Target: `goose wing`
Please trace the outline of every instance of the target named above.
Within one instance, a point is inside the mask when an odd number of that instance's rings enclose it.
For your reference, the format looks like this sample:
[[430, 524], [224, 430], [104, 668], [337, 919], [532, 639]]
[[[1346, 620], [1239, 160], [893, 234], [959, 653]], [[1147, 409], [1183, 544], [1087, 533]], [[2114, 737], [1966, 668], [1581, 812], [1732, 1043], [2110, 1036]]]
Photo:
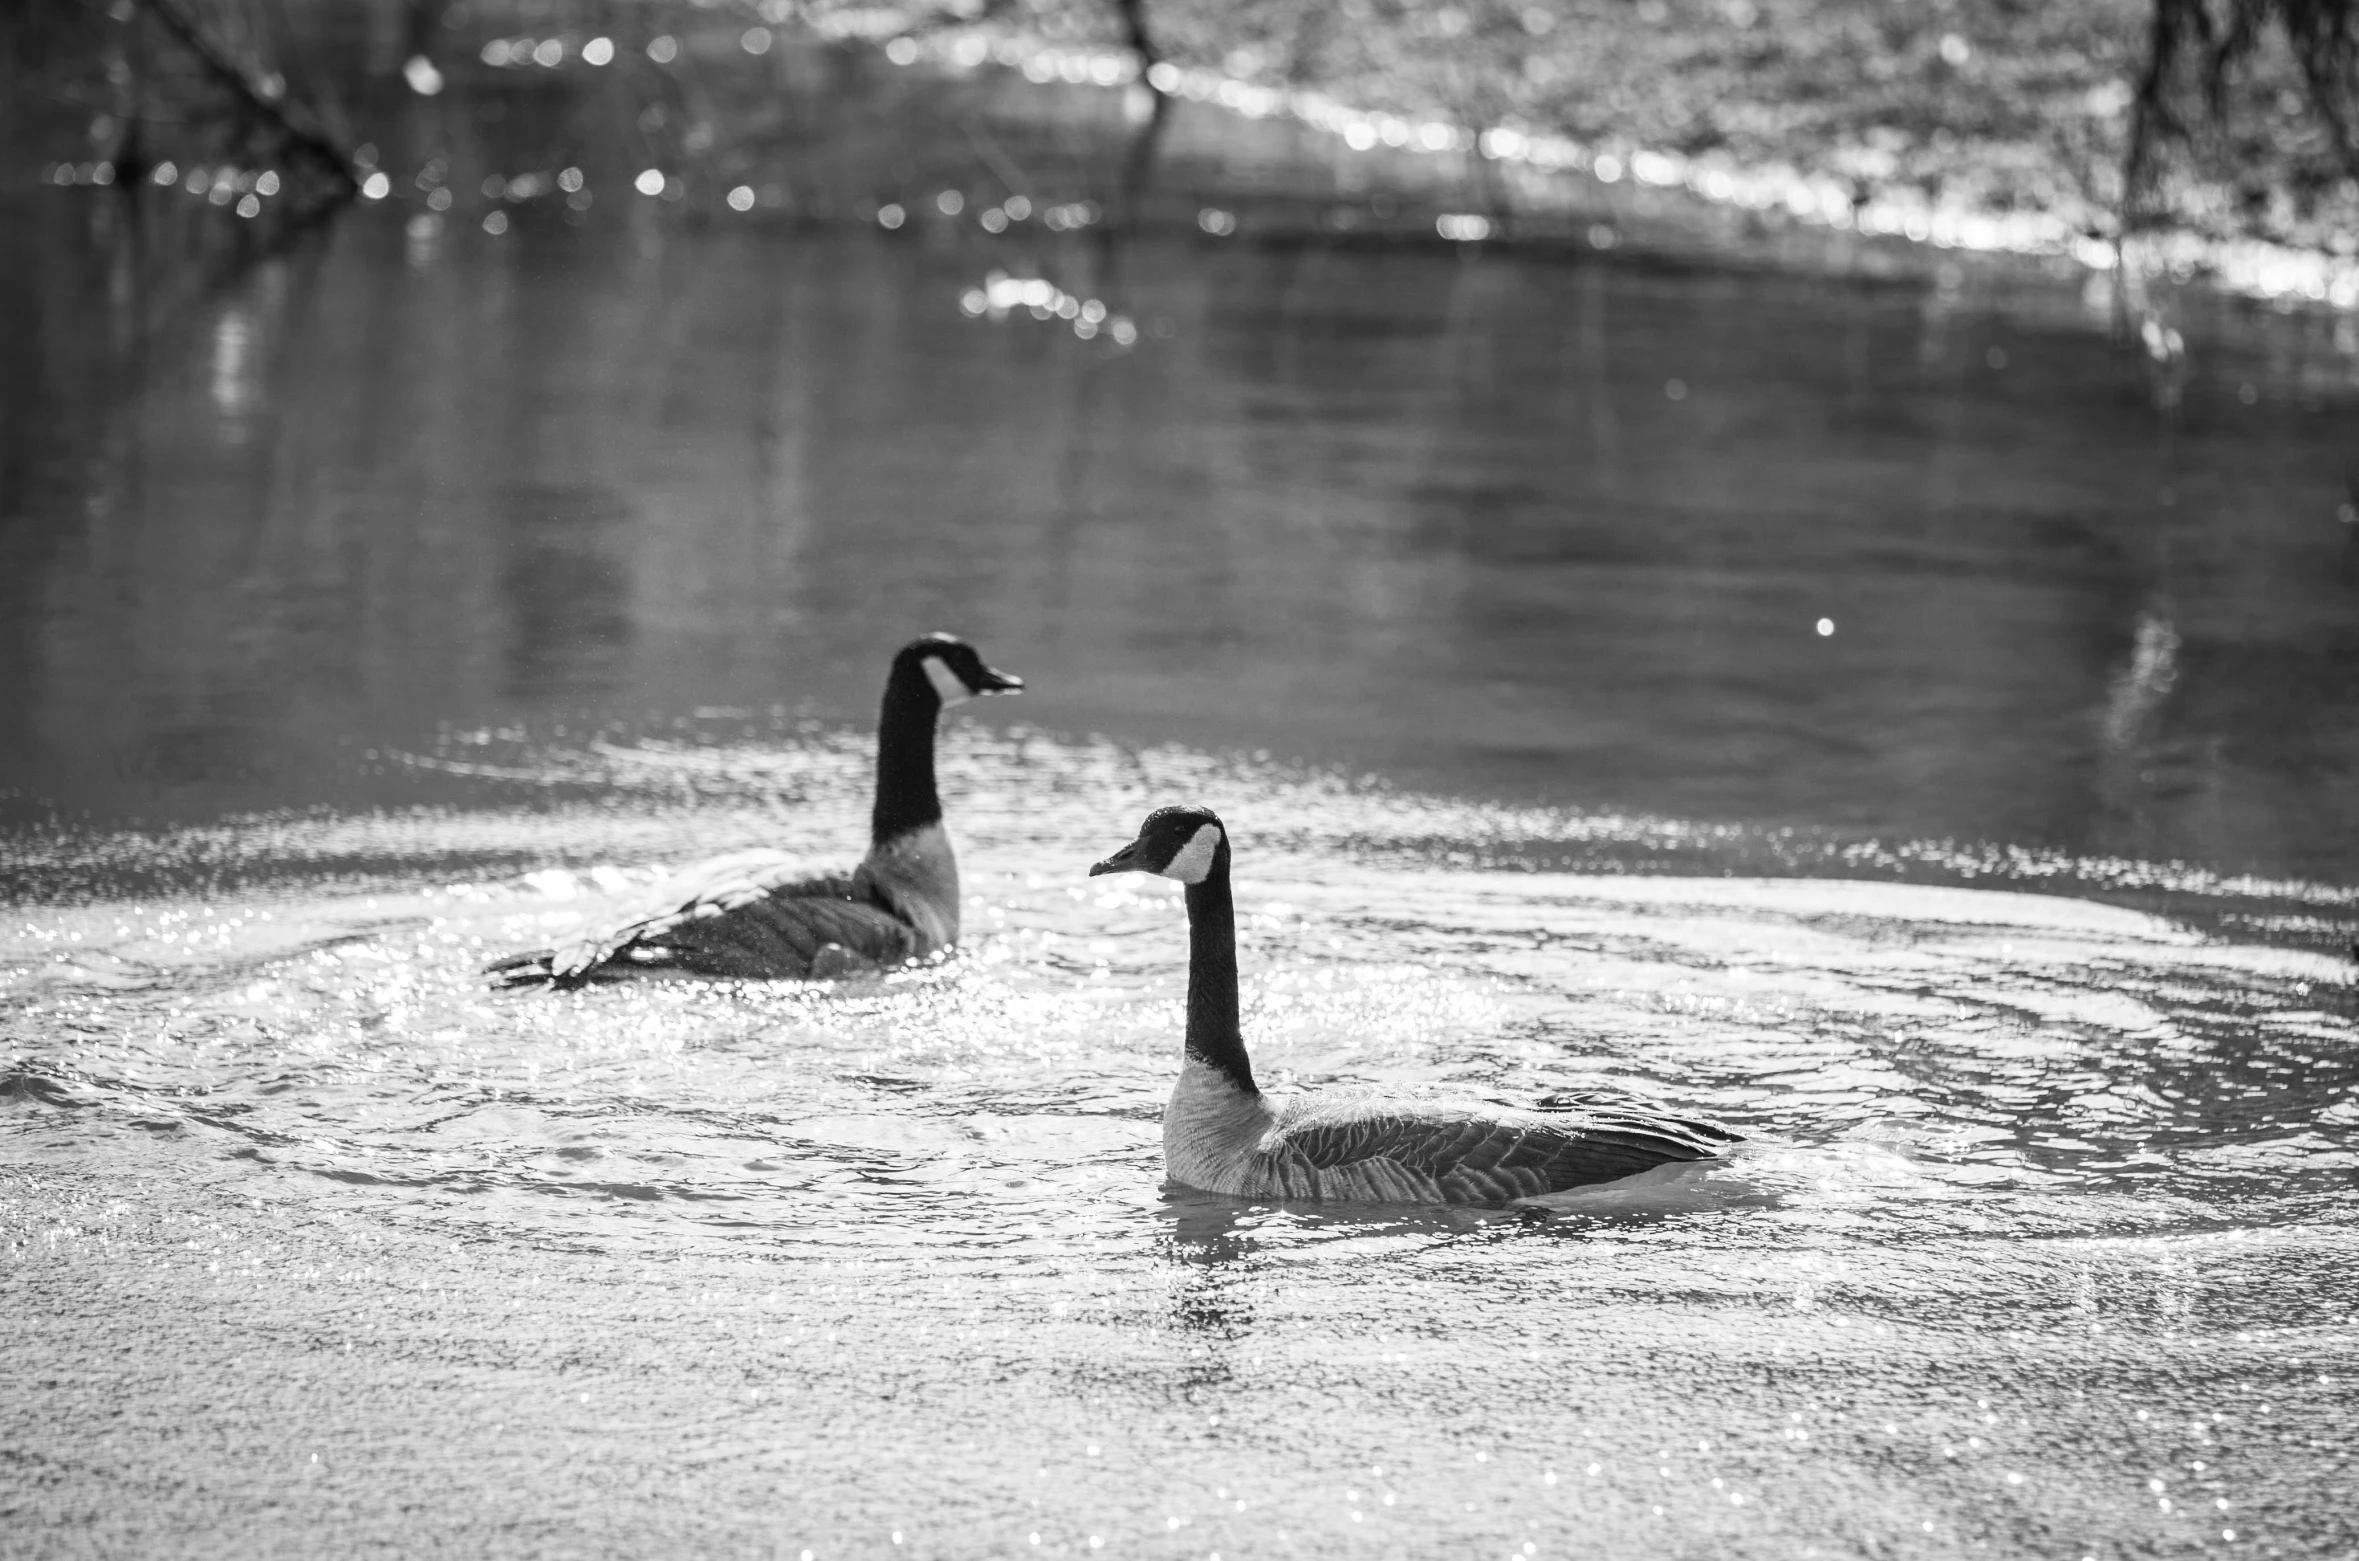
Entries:
[[762, 978], [829, 976], [899, 962], [916, 950], [915, 931], [873, 898], [861, 873], [807, 875], [778, 852], [745, 852], [713, 859], [681, 872], [662, 886], [651, 900], [654, 909], [552, 949], [499, 962], [488, 970], [511, 985], [544, 981], [565, 987], [642, 968], [683, 970], [707, 975]]
[[1543, 1113], [1576, 1114], [1588, 1117], [1637, 1120], [1677, 1130], [1711, 1143], [1730, 1145], [1743, 1142], [1743, 1134], [1705, 1118], [1669, 1115], [1625, 1095], [1598, 1092], [1565, 1092], [1542, 1097], [1529, 1108]]
[[1709, 1158], [1738, 1137], [1724, 1129], [1631, 1111], [1568, 1109], [1529, 1111], [1406, 1102], [1358, 1101], [1310, 1108], [1280, 1124], [1279, 1141], [1266, 1149], [1286, 1183], [1309, 1181], [1312, 1195], [1333, 1198], [1437, 1198], [1444, 1202], [1495, 1205], [1615, 1180], [1665, 1164]]

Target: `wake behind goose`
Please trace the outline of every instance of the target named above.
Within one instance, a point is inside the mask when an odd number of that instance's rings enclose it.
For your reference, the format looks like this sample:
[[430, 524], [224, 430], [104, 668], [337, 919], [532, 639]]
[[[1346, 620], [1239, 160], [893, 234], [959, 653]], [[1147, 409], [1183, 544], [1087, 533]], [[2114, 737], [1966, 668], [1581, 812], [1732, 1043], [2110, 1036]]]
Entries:
[[656, 889], [652, 911], [552, 948], [514, 954], [485, 967], [498, 985], [570, 987], [647, 972], [676, 971], [727, 977], [815, 979], [847, 975], [919, 958], [955, 944], [959, 935], [960, 879], [935, 784], [934, 747], [938, 713], [973, 696], [1020, 691], [1023, 679], [989, 668], [970, 644], [936, 633], [909, 642], [892, 661], [882, 702], [870, 849], [850, 873], [812, 875], [783, 853], [756, 849], [720, 856], [684, 870]]
[[1570, 1102], [1520, 1109], [1485, 1102], [1406, 1099], [1371, 1090], [1331, 1090], [1275, 1104], [1256, 1085], [1239, 1026], [1230, 845], [1223, 824], [1207, 809], [1185, 806], [1162, 808], [1145, 819], [1137, 840], [1091, 868], [1091, 876], [1128, 870], [1154, 873], [1183, 883], [1190, 928], [1190, 964], [1183, 1063], [1164, 1121], [1165, 1173], [1173, 1181], [1208, 1192], [1284, 1199], [1502, 1205], [1560, 1194], [1722, 1154], [1740, 1135], [1706, 1122]]

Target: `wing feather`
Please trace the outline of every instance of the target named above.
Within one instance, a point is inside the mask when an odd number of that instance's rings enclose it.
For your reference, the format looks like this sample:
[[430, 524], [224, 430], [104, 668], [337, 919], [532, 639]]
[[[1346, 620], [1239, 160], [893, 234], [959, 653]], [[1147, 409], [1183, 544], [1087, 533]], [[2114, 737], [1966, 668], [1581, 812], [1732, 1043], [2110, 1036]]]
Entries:
[[772, 852], [744, 852], [699, 863], [664, 883], [651, 898], [652, 909], [545, 952], [514, 956], [486, 967], [505, 986], [545, 981], [565, 987], [651, 967], [741, 978], [809, 978], [898, 963], [916, 951], [916, 932], [870, 895], [856, 873], [800, 873], [791, 860]]
[[1724, 1128], [1631, 1112], [1486, 1111], [1476, 1107], [1356, 1102], [1316, 1109], [1281, 1128], [1281, 1141], [1268, 1149], [1277, 1178], [1333, 1196], [1361, 1196], [1405, 1181], [1421, 1184], [1447, 1202], [1497, 1204], [1615, 1180], [1666, 1164], [1709, 1158], [1738, 1137]]

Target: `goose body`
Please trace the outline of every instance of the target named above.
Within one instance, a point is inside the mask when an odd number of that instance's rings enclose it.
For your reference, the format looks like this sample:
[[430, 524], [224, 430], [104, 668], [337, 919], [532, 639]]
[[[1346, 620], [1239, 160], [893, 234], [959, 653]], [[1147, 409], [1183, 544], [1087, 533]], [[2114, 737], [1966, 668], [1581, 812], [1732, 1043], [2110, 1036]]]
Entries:
[[959, 934], [960, 887], [955, 852], [942, 820], [933, 766], [936, 718], [943, 707], [977, 695], [1021, 689], [1022, 680], [991, 670], [965, 642], [937, 634], [912, 642], [896, 655], [887, 681], [879, 727], [877, 782], [869, 851], [848, 873], [815, 874], [782, 853], [758, 849], [715, 857], [672, 876], [652, 894], [649, 910], [553, 948], [511, 955], [486, 967], [501, 986], [548, 984], [563, 987], [666, 970], [728, 977], [814, 979], [852, 974], [924, 957], [955, 944]]
[[1257, 1088], [1239, 1030], [1229, 844], [1219, 820], [1203, 808], [1166, 808], [1149, 817], [1135, 843], [1092, 868], [1092, 874], [1147, 870], [1185, 883], [1191, 950], [1185, 1047], [1180, 1075], [1164, 1117], [1165, 1174], [1174, 1182], [1212, 1193], [1296, 1200], [1504, 1205], [1620, 1180], [1665, 1165], [1711, 1158], [1739, 1136], [1710, 1123], [1567, 1100], [1521, 1109], [1483, 1101], [1398, 1097], [1374, 1090], [1336, 1090], [1273, 1101]]

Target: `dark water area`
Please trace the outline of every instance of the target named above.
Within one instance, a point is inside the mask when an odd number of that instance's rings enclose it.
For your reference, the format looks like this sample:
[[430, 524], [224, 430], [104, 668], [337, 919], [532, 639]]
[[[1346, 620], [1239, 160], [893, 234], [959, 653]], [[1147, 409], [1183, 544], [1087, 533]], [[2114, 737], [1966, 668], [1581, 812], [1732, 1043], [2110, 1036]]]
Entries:
[[[452, 800], [380, 755], [446, 747], [470, 731], [653, 730], [719, 708], [851, 722], [867, 715], [879, 652], [917, 626], [954, 625], [1036, 679], [1021, 715], [1046, 730], [1254, 751], [1461, 794], [1755, 828], [2020, 847], [2346, 884], [2359, 875], [2359, 527], [2339, 519], [2358, 397], [2350, 332], [2311, 318], [2222, 316], [2167, 415], [2079, 302], [1474, 252], [1046, 234], [997, 239], [946, 221], [903, 230], [695, 222], [625, 192], [578, 227], [529, 211], [498, 237], [459, 217], [358, 210], [149, 321], [119, 260], [123, 214], [78, 191], [11, 195], [0, 252], [10, 361], [0, 433], [0, 782], [13, 823], [183, 821], [296, 805]], [[962, 313], [993, 271], [1097, 300], [1138, 325], [1130, 347], [1027, 311]]]

